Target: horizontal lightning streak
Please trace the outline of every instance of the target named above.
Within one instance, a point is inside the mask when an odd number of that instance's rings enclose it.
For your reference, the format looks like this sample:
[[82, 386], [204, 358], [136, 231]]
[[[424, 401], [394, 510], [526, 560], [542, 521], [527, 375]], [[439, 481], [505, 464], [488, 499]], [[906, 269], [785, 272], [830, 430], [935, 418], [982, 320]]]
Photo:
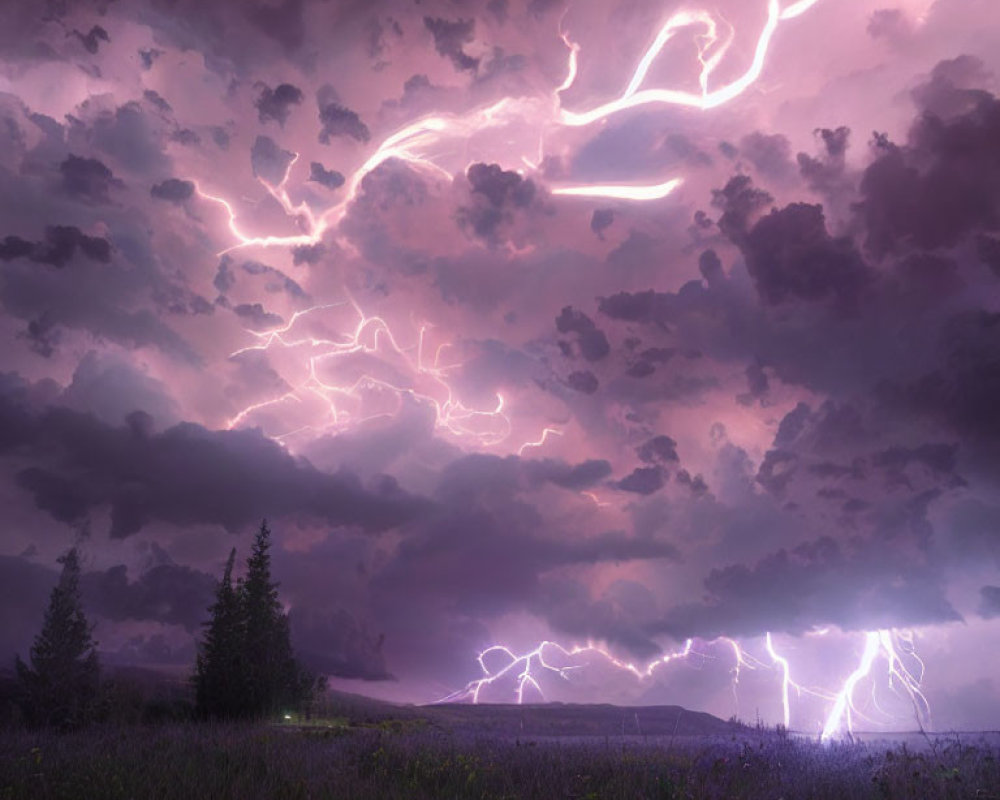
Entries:
[[[929, 705], [920, 687], [924, 667], [914, 650], [912, 636], [906, 632], [883, 629], [865, 633], [863, 651], [858, 664], [836, 693], [803, 687], [791, 679], [792, 667], [790, 659], [778, 652], [771, 632], [765, 633], [764, 646], [773, 666], [769, 666], [752, 655], [735, 639], [724, 637], [702, 643], [706, 647], [727, 646], [733, 653], [733, 666], [730, 672], [734, 696], [738, 690], [742, 670], [774, 669], [778, 671], [783, 725], [790, 729], [792, 721], [791, 690], [795, 689], [797, 694], [807, 694], [832, 704], [823, 723], [821, 740], [828, 741], [843, 731], [850, 735], [853, 731], [854, 717], [864, 717], [853, 701], [859, 683], [871, 675], [874, 663], [880, 656], [885, 659], [889, 689], [912, 702], [915, 717], [920, 725], [931, 716]], [[545, 696], [538, 678], [549, 673], [567, 680], [572, 672], [586, 668], [588, 664], [555, 665], [548, 659], [557, 654], [568, 659], [581, 655], [595, 655], [612, 667], [629, 673], [639, 680], [650, 678], [658, 668], [693, 655], [706, 659], [714, 658], [689, 639], [682, 650], [661, 656], [641, 666], [617, 658], [605, 648], [592, 643], [569, 647], [550, 640], [543, 641], [533, 649], [520, 654], [503, 644], [492, 645], [478, 654], [477, 659], [483, 676], [436, 702], [481, 702], [483, 690], [505, 678], [515, 678], [514, 698], [517, 703], [524, 702], [525, 689], [532, 686], [543, 700]], [[916, 673], [904, 664], [903, 656], [910, 658], [919, 666]], [[501, 657], [505, 663], [493, 669], [486, 661]]]

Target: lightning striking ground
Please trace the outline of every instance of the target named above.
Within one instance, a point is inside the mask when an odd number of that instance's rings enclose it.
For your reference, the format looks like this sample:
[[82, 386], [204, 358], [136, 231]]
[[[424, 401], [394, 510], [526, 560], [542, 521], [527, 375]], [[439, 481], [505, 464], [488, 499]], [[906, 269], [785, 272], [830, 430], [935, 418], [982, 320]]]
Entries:
[[[910, 704], [915, 722], [922, 728], [930, 723], [930, 707], [921, 689], [923, 664], [915, 652], [912, 633], [904, 631], [882, 629], [864, 633], [862, 650], [857, 663], [838, 690], [802, 686], [792, 679], [792, 665], [789, 658], [779, 653], [771, 631], [764, 635], [763, 646], [772, 663], [768, 664], [750, 653], [746, 645], [727, 636], [706, 642], [689, 638], [681, 650], [662, 655], [644, 664], [621, 660], [605, 647], [591, 642], [585, 645], [567, 646], [547, 639], [530, 650], [521, 653], [503, 644], [492, 645], [479, 653], [476, 658], [483, 675], [436, 702], [484, 702], [483, 692], [506, 679], [513, 680], [513, 692], [508, 697], [516, 703], [524, 703], [526, 690], [532, 689], [539, 700], [546, 699], [542, 681], [546, 675], [569, 681], [574, 672], [585, 669], [596, 659], [609, 666], [630, 674], [637, 680], [648, 680], [662, 667], [677, 662], [713, 658], [711, 651], [721, 646], [731, 649], [733, 662], [730, 680], [736, 703], [742, 669], [777, 672], [776, 686], [782, 711], [782, 724], [788, 730], [796, 720], [792, 700], [792, 690], [799, 696], [807, 694], [830, 705], [818, 728], [821, 741], [854, 735], [856, 720], [861, 719], [873, 724], [896, 721], [899, 717], [881, 709], [876, 698], [879, 692], [888, 692]], [[882, 720], [875, 719], [858, 699], [859, 688], [865, 680], [871, 683], [871, 704]], [[873, 667], [880, 658], [885, 662], [884, 683], [877, 683]], [[493, 702], [504, 702], [503, 694], [489, 698]], [[567, 663], [552, 663], [556, 657]]]
[[[454, 174], [439, 154], [449, 150], [445, 142], [466, 139], [483, 131], [507, 127], [530, 129], [532, 145], [512, 160], [534, 170], [544, 161], [546, 135], [559, 127], [578, 128], [596, 124], [624, 111], [645, 106], [675, 106], [706, 112], [723, 106], [744, 94], [761, 76], [778, 26], [811, 10], [820, 0], [801, 0], [783, 8], [779, 0], [768, 0], [766, 21], [757, 38], [750, 64], [736, 79], [714, 87], [712, 77], [731, 47], [736, 32], [705, 10], [677, 12], [665, 22], [639, 60], [621, 96], [586, 109], [565, 109], [561, 98], [576, 82], [582, 48], [561, 30], [560, 36], [568, 52], [565, 78], [546, 98], [509, 97], [469, 113], [428, 115], [390, 134], [350, 176], [341, 200], [318, 214], [306, 203], [293, 203], [287, 186], [300, 154], [294, 155], [278, 185], [259, 180], [289, 218], [296, 220], [302, 232], [288, 235], [246, 233], [231, 202], [196, 185], [198, 196], [223, 208], [233, 243], [221, 252], [250, 247], [293, 247], [318, 244], [329, 232], [334, 235], [351, 202], [358, 196], [364, 177], [391, 159], [451, 181]], [[232, 353], [234, 357], [251, 350], [305, 352], [306, 377], [288, 393], [244, 407], [227, 421], [228, 428], [243, 424], [257, 412], [289, 402], [302, 404], [306, 395], [319, 399], [324, 420], [278, 435], [279, 440], [305, 430], [318, 431], [360, 423], [385, 413], [365, 415], [361, 395], [368, 390], [395, 396], [398, 407], [407, 396], [433, 409], [436, 428], [483, 449], [507, 439], [513, 427], [501, 394], [492, 408], [472, 409], [458, 400], [447, 376], [460, 364], [441, 365], [442, 344], [428, 363], [424, 357], [425, 326], [421, 326], [415, 346], [401, 347], [387, 319], [367, 315], [352, 303], [357, 319], [354, 327], [338, 338], [292, 335], [300, 319], [340, 304], [331, 304], [298, 311], [284, 327], [257, 334], [258, 342]], [[791, 660], [780, 653], [770, 632], [762, 641], [771, 665], [749, 654], [744, 645], [729, 638], [707, 643], [727, 645], [733, 651], [732, 686], [736, 698], [742, 670], [769, 668], [777, 673], [783, 724], [788, 728], [794, 719], [793, 696], [807, 693], [830, 703], [820, 734], [824, 740], [853, 732], [856, 718], [870, 719], [858, 700], [859, 686], [872, 679], [875, 662], [884, 659], [887, 690], [908, 700], [919, 723], [929, 720], [930, 709], [920, 687], [923, 668], [909, 635], [891, 630], [868, 631], [858, 662], [837, 691], [807, 688], [793, 682]], [[505, 645], [492, 645], [477, 656], [483, 675], [443, 700], [480, 702], [485, 689], [508, 677], [515, 681], [514, 700], [522, 703], [528, 690], [544, 697], [541, 681], [545, 674], [567, 679], [585, 664], [555, 664], [552, 660], [591, 656], [644, 681], [662, 666], [706, 654], [690, 639], [680, 651], [659, 657], [642, 666], [620, 660], [597, 644], [568, 647], [548, 640], [521, 655]], [[643, 88], [652, 65], [669, 42], [691, 27], [702, 31], [694, 37], [699, 65], [698, 91], [657, 87]], [[667, 197], [682, 185], [683, 178], [672, 177], [652, 183], [554, 185], [549, 191], [556, 196], [647, 202]], [[359, 353], [384, 353], [406, 365], [404, 381], [363, 372], [350, 381], [333, 381], [325, 368], [337, 360]], [[549, 436], [563, 435], [559, 429], [545, 428], [537, 440], [526, 441], [515, 450], [519, 454], [544, 445]], [[873, 682], [871, 706], [881, 712]], [[606, 504], [587, 492], [598, 506]]]

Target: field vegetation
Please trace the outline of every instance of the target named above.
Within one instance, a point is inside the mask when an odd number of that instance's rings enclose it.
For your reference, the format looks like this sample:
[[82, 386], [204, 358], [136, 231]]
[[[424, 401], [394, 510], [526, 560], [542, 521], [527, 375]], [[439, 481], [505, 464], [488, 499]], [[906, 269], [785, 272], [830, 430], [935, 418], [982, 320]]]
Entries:
[[262, 722], [209, 722], [103, 723], [67, 732], [11, 727], [0, 733], [0, 797], [12, 800], [102, 800], [222, 798], [249, 800], [256, 798], [546, 798], [770, 798], [1000, 798], [1000, 754], [995, 743], [954, 738], [928, 739], [920, 746], [882, 742], [822, 744], [782, 732], [714, 721], [729, 731], [667, 733], [652, 723], [653, 733], [600, 734], [634, 718], [676, 717], [680, 709], [620, 709], [605, 707], [477, 707], [473, 709], [392, 707], [344, 697], [312, 718]]

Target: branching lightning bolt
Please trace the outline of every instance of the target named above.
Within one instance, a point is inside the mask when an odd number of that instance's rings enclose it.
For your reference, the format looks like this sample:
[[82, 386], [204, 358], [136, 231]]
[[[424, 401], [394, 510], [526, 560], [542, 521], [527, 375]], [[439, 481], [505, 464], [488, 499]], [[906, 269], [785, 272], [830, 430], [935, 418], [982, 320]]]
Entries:
[[[791, 660], [778, 652], [772, 633], [766, 633], [763, 644], [772, 664], [768, 664], [752, 655], [743, 644], [732, 638], [724, 637], [705, 642], [689, 639], [681, 650], [660, 656], [643, 665], [621, 660], [604, 647], [593, 643], [581, 646], [568, 646], [547, 640], [527, 652], [519, 653], [504, 644], [492, 645], [478, 654], [477, 660], [483, 675], [438, 702], [483, 702], [483, 691], [506, 678], [514, 681], [513, 701], [517, 703], [525, 703], [525, 693], [530, 687], [543, 701], [545, 697], [541, 681], [546, 674], [568, 680], [573, 672], [587, 667], [589, 663], [553, 664], [551, 659], [556, 656], [571, 660], [579, 656], [593, 656], [639, 680], [648, 679], [663, 666], [697, 656], [703, 659], [714, 657], [709, 652], [718, 645], [731, 649], [733, 662], [730, 674], [734, 698], [737, 702], [742, 669], [777, 671], [783, 724], [786, 729], [791, 727], [793, 719], [791, 692], [810, 695], [830, 704], [820, 736], [823, 741], [854, 733], [854, 719], [878, 722], [860, 711], [855, 699], [862, 681], [871, 678], [874, 665], [881, 655], [887, 667], [885, 689], [910, 702], [917, 723], [922, 727], [930, 721], [930, 707], [921, 689], [923, 663], [916, 654], [912, 634], [904, 631], [883, 629], [864, 633], [862, 652], [856, 665], [837, 692], [803, 686], [793, 680]], [[500, 667], [491, 667], [489, 663], [499, 657], [504, 661]], [[825, 630], [813, 633], [825, 634]]]
[[[578, 60], [581, 48], [561, 31], [560, 35], [569, 52], [565, 79], [546, 97], [507, 97], [486, 107], [461, 114], [428, 115], [389, 135], [348, 180], [344, 197], [337, 203], [317, 215], [305, 202], [294, 205], [285, 186], [300, 155], [295, 154], [278, 186], [260, 181], [289, 217], [300, 219], [304, 232], [291, 235], [252, 235], [241, 230], [236, 212], [228, 200], [205, 190], [195, 181], [198, 194], [204, 199], [222, 206], [226, 210], [229, 231], [236, 242], [225, 251], [251, 246], [266, 247], [279, 246], [290, 247], [315, 244], [341, 220], [367, 174], [390, 159], [398, 159], [420, 169], [437, 172], [450, 181], [452, 174], [436, 162], [435, 150], [455, 151], [445, 143], [463, 140], [480, 131], [508, 124], [535, 126], [540, 130], [538, 154], [521, 154], [518, 161], [535, 168], [543, 160], [546, 129], [588, 126], [625, 110], [651, 104], [671, 105], [708, 110], [724, 105], [744, 93], [761, 76], [772, 38], [780, 23], [798, 17], [814, 6], [820, 0], [802, 0], [782, 9], [779, 0], [768, 0], [766, 21], [758, 37], [751, 64], [737, 79], [715, 89], [710, 88], [711, 77], [731, 45], [734, 33], [731, 28], [722, 36], [715, 19], [707, 10], [677, 12], [666, 21], [640, 59], [621, 97], [586, 110], [572, 111], [562, 107], [561, 95], [573, 86], [578, 74]], [[679, 89], [641, 88], [653, 63], [669, 41], [684, 29], [694, 26], [701, 27], [705, 32], [695, 38], [700, 66], [698, 93]], [[651, 184], [590, 184], [554, 187], [551, 192], [556, 195], [645, 201], [666, 197], [682, 183], [678, 177]]]
[[[584, 111], [564, 110], [561, 97], [576, 81], [581, 47], [560, 30], [560, 36], [568, 51], [566, 78], [546, 97], [506, 97], [486, 107], [459, 114], [426, 115], [389, 135], [349, 177], [341, 200], [323, 211], [315, 211], [307, 202], [293, 203], [287, 184], [301, 156], [294, 154], [277, 186], [257, 178], [287, 217], [295, 220], [301, 232], [289, 235], [248, 233], [240, 224], [238, 212], [229, 200], [194, 181], [198, 196], [225, 209], [227, 228], [234, 241], [222, 253], [245, 247], [298, 247], [318, 244], [328, 232], [335, 232], [350, 203], [357, 197], [364, 177], [390, 159], [400, 160], [418, 169], [433, 172], [450, 181], [452, 174], [439, 163], [441, 153], [455, 152], [448, 142], [462, 142], [480, 131], [505, 126], [538, 126], [538, 152], [520, 159], [533, 168], [543, 160], [545, 131], [560, 127], [579, 127], [596, 122], [626, 109], [652, 103], [679, 105], [705, 110], [717, 107], [743, 93], [760, 75], [772, 36], [780, 22], [801, 15], [819, 0], [801, 0], [782, 10], [778, 0], [768, 0], [768, 20], [759, 36], [752, 63], [742, 76], [725, 86], [710, 90], [710, 78], [731, 44], [733, 31], [720, 35], [715, 19], [706, 11], [680, 12], [667, 19], [641, 58], [621, 98]], [[487, 447], [505, 439], [511, 426], [500, 395], [494, 409], [472, 410], [457, 400], [445, 377], [450, 367], [422, 363], [423, 328], [415, 362], [397, 342], [386, 319], [366, 316], [358, 309], [359, 321], [353, 333], [340, 340], [286, 339], [298, 319], [324, 306], [298, 311], [285, 327], [258, 335], [259, 342], [246, 349], [314, 349], [307, 362], [308, 379], [292, 391], [275, 398], [247, 406], [227, 421], [230, 428], [242, 424], [256, 412], [289, 401], [301, 402], [305, 392], [324, 400], [330, 417], [327, 425], [340, 426], [350, 417], [342, 408], [344, 399], [356, 398], [361, 388], [380, 388], [402, 398], [406, 393], [434, 406], [438, 427]], [[366, 375], [346, 387], [324, 381], [318, 368], [331, 359], [353, 352], [377, 350], [379, 338], [386, 338], [390, 350], [408, 361], [413, 371], [443, 392], [440, 399]], [[666, 44], [682, 30], [695, 25], [705, 31], [697, 37], [700, 93], [642, 87], [650, 68]], [[682, 184], [678, 177], [646, 185], [600, 184], [555, 186], [551, 193], [561, 196], [644, 201], [662, 199]], [[469, 424], [484, 419], [500, 423], [493, 434], [471, 434]], [[518, 451], [542, 445], [555, 429], [546, 429], [538, 442], [525, 442]], [[281, 439], [313, 427], [306, 426], [275, 437]], [[363, 344], [362, 337], [370, 331], [373, 344]]]
[[[482, 651], [476, 658], [485, 676], [469, 683], [462, 689], [438, 701], [444, 703], [468, 700], [478, 704], [483, 689], [508, 676], [516, 678], [515, 699], [518, 704], [523, 703], [525, 689], [532, 686], [543, 700], [544, 694], [533, 669], [550, 673], [566, 679], [573, 670], [581, 669], [583, 665], [555, 666], [546, 660], [546, 652], [570, 658], [583, 654], [596, 655], [615, 667], [629, 672], [638, 678], [649, 678], [656, 669], [675, 660], [687, 658], [691, 654], [693, 641], [688, 639], [683, 649], [678, 652], [661, 656], [641, 667], [631, 662], [625, 662], [616, 658], [606, 649], [594, 644], [567, 648], [555, 642], [546, 640], [530, 651], [519, 655], [505, 645], [493, 645]], [[507, 659], [507, 664], [493, 672], [485, 661], [493, 654], [500, 654]]]
[[[292, 399], [300, 403], [305, 393], [318, 397], [326, 411], [327, 421], [312, 429], [317, 432], [367, 420], [372, 417], [354, 416], [345, 406], [352, 400], [359, 404], [361, 390], [374, 389], [389, 392], [399, 398], [410, 396], [434, 409], [436, 426], [460, 438], [473, 438], [480, 447], [489, 447], [502, 441], [510, 434], [511, 422], [505, 411], [503, 397], [497, 394], [495, 407], [487, 409], [472, 409], [458, 400], [448, 380], [448, 373], [460, 364], [441, 365], [441, 354], [447, 345], [440, 345], [429, 362], [424, 356], [424, 339], [427, 327], [421, 327], [416, 344], [409, 348], [402, 347], [384, 317], [366, 315], [355, 303], [338, 303], [315, 306], [298, 312], [283, 326], [266, 332], [255, 332], [258, 341], [231, 354], [232, 358], [249, 351], [279, 349], [290, 351], [306, 350], [307, 378], [296, 388], [273, 399], [248, 405], [227, 421], [227, 427], [232, 428], [242, 423], [256, 411]], [[322, 366], [333, 360], [358, 353], [375, 353], [381, 350], [402, 361], [414, 379], [414, 385], [406, 386], [366, 373], [345, 384], [330, 382], [323, 374]], [[292, 335], [297, 323], [306, 316], [349, 304], [358, 317], [353, 330], [338, 339]], [[479, 419], [492, 424], [492, 430], [478, 430], [471, 424]], [[424, 379], [430, 387], [425, 392], [414, 387], [418, 379]], [[546, 440], [544, 434], [539, 442], [523, 446], [539, 446]], [[430, 393], [431, 387], [440, 391], [437, 397]]]

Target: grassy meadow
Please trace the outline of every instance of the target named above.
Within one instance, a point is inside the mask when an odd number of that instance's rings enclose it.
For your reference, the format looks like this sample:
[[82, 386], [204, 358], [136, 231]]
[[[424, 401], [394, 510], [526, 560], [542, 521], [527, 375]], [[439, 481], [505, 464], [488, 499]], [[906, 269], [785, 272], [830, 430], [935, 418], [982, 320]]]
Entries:
[[[735, 725], [692, 713], [693, 722], [680, 724], [687, 713], [678, 708], [618, 710], [612, 707], [437, 707], [433, 708], [365, 707], [344, 706], [341, 716], [263, 724], [217, 724], [186, 722], [106, 724], [64, 734], [10, 728], [0, 732], [0, 798], [14, 800], [159, 799], [346, 798], [700, 798], [1000, 798], [1000, 751], [995, 743], [967, 741], [956, 737], [925, 740], [922, 746], [879, 742], [824, 745], [784, 733]], [[646, 732], [625, 728], [634, 719]]]

